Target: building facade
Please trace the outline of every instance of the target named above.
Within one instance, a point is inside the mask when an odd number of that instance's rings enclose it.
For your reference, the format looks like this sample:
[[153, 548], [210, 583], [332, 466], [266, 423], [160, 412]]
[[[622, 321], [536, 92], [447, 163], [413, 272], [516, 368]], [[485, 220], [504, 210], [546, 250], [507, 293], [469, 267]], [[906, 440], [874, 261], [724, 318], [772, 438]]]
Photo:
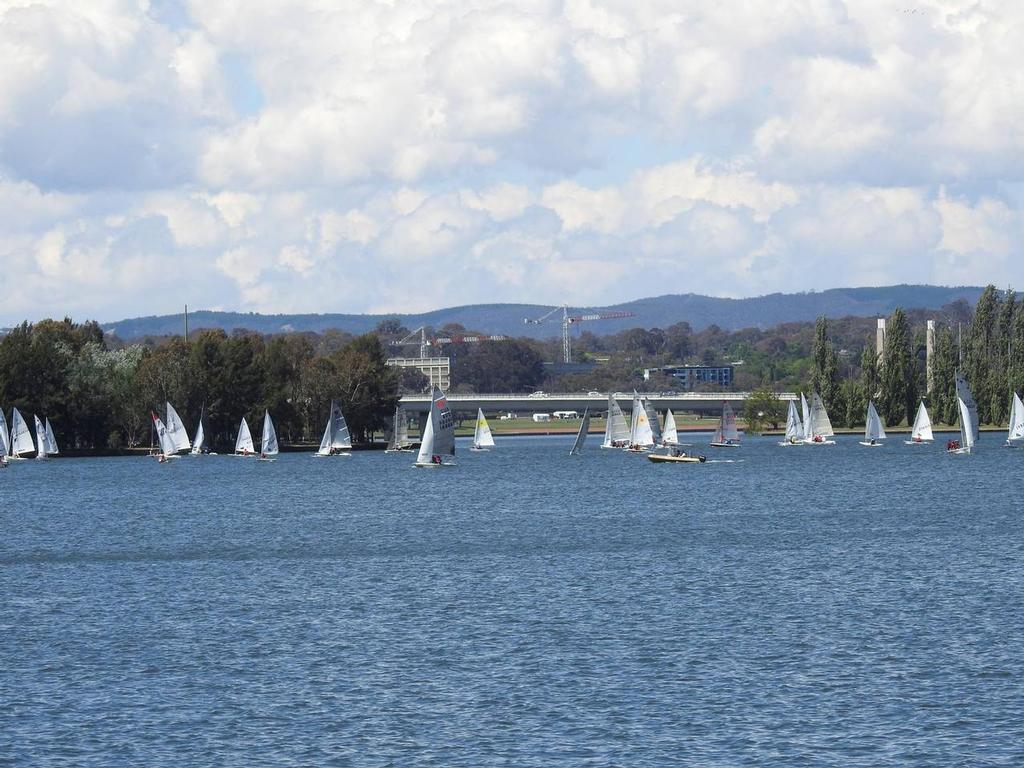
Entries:
[[698, 385], [709, 385], [727, 388], [733, 386], [734, 374], [734, 367], [730, 365], [723, 366], [679, 365], [645, 369], [643, 378], [648, 381], [652, 374], [661, 373], [672, 377], [678, 380], [685, 390], [692, 390]]

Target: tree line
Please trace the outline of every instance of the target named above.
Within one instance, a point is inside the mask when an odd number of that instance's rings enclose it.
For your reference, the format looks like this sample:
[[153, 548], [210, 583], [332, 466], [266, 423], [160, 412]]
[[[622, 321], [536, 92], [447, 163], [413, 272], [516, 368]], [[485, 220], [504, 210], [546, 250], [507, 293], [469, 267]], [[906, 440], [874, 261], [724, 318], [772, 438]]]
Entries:
[[399, 370], [386, 366], [387, 352], [375, 334], [346, 338], [324, 350], [310, 334], [288, 334], [266, 338], [246, 331], [229, 335], [219, 330], [202, 330], [186, 339], [174, 336], [156, 343], [125, 345], [105, 335], [96, 322], [78, 324], [68, 319], [21, 324], [0, 340], [0, 406], [49, 417], [62, 445], [80, 448], [116, 448], [148, 445], [151, 438], [151, 411], [163, 416], [165, 402], [172, 402], [193, 434], [202, 410], [207, 441], [219, 449], [232, 446], [243, 415], [256, 430], [265, 408], [270, 411], [283, 443], [319, 442], [332, 398], [340, 401], [354, 440], [364, 440], [389, 426], [398, 398]]

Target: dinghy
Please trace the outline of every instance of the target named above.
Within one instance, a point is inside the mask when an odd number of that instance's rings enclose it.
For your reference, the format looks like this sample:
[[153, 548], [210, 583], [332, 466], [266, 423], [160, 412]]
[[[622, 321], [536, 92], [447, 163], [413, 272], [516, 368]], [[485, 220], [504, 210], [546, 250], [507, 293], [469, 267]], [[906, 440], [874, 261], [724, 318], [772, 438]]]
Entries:
[[955, 387], [957, 395], [960, 430], [960, 440], [952, 440], [947, 443], [947, 452], [952, 454], [963, 455], [972, 453], [977, 442], [979, 431], [979, 423], [976, 403], [964, 376], [958, 370], [955, 375]]
[[192, 444], [191, 455], [195, 456], [210, 455], [218, 455], [206, 448], [205, 427], [205, 406], [203, 406], [194, 439]]
[[570, 456], [579, 455], [582, 449], [589, 430], [590, 421], [589, 408], [587, 408], [584, 413], [581, 425], [569, 454]]
[[244, 416], [241, 421], [236, 440], [236, 443], [233, 455], [243, 457], [251, 457], [256, 455], [253, 441], [249, 427]]
[[649, 401], [634, 392], [633, 407], [628, 448], [624, 449], [629, 452], [646, 452], [651, 450], [661, 442], [661, 432], [656, 413]]
[[805, 443], [812, 445], [836, 445], [835, 441], [828, 439], [834, 435], [833, 428], [822, 400], [818, 392], [813, 392], [809, 416], [809, 427], [805, 421], [805, 434], [809, 436], [805, 439]]
[[629, 442], [630, 430], [627, 424], [622, 410], [614, 396], [609, 393], [608, 400], [608, 411], [604, 438], [601, 448], [625, 448]]
[[797, 410], [795, 401], [790, 400], [788, 406], [787, 423], [784, 441], [777, 443], [781, 446], [798, 446], [803, 444], [803, 425]]
[[736, 425], [736, 418], [733, 410], [728, 402], [724, 402], [721, 415], [717, 429], [710, 444], [712, 447], [725, 448], [738, 448], [740, 445], [740, 437], [738, 429]]
[[10, 435], [6, 419], [2, 410], [0, 410], [0, 456], [7, 458], [11, 451]]
[[24, 454], [35, 452], [36, 448], [30, 431], [26, 422], [17, 408], [14, 408], [12, 413], [9, 456], [9, 460], [25, 460]]
[[478, 413], [476, 421], [474, 436], [470, 450], [475, 451], [487, 451], [495, 446], [489, 425], [483, 413], [482, 409], [478, 408]]
[[47, 455], [55, 455], [59, 454], [59, 448], [50, 421], [46, 417], [44, 426], [45, 442], [46, 451]]
[[181, 451], [188, 451], [191, 447], [191, 442], [189, 438], [183, 422], [176, 411], [170, 403], [166, 401], [166, 409], [167, 415], [166, 428], [171, 440], [176, 448], [176, 452]]
[[678, 445], [678, 432], [673, 412], [669, 409], [667, 409], [661, 443], [664, 446]]
[[455, 466], [455, 462], [445, 461], [445, 457], [455, 457], [454, 420], [444, 394], [436, 385], [432, 391], [432, 400], [418, 455], [413, 467], [422, 468], [430, 468]]
[[260, 461], [274, 461], [279, 451], [278, 441], [275, 428], [268, 411], [266, 409], [263, 427], [261, 450], [259, 458]]
[[1006, 442], [1006, 447], [1017, 447], [1013, 444], [1024, 437], [1024, 404], [1015, 391], [1012, 400], [1008, 431], [1008, 436]]
[[913, 426], [910, 440], [905, 440], [904, 443], [908, 445], [917, 445], [930, 444], [933, 440], [932, 424], [926, 407], [923, 401], [920, 402]]
[[331, 400], [329, 416], [319, 449], [314, 455], [318, 457], [331, 456], [351, 456], [350, 451], [352, 447], [349, 429], [339, 404]]
[[886, 439], [886, 435], [882, 421], [872, 401], [869, 401], [867, 411], [864, 441], [860, 441], [860, 445], [871, 447], [879, 447], [883, 444], [879, 441]]
[[178, 449], [176, 444], [163, 422], [155, 413], [151, 413], [159, 449], [155, 455], [159, 463], [166, 463], [168, 460], [180, 458], [177, 453]]
[[394, 414], [392, 438], [385, 451], [387, 453], [412, 452], [415, 444], [409, 440], [408, 431], [408, 420], [405, 411], [399, 406], [397, 406]]
[[34, 419], [36, 434], [36, 460], [43, 460], [47, 458], [45, 428], [43, 423], [38, 416], [34, 414]]

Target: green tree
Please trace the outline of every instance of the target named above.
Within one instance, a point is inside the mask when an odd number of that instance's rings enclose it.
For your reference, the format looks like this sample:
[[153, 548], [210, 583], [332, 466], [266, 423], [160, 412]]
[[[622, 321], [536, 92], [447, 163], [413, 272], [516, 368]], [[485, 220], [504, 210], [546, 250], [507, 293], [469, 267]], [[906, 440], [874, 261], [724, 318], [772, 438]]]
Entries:
[[898, 307], [887, 321], [883, 359], [880, 375], [880, 388], [879, 409], [887, 424], [896, 426], [906, 419], [909, 423], [913, 418], [917, 402], [917, 382], [916, 359], [912, 352], [910, 331], [906, 313]]
[[744, 404], [743, 415], [747, 425], [747, 431], [751, 433], [759, 433], [766, 425], [771, 425], [773, 429], [777, 429], [785, 417], [786, 408], [775, 392], [767, 387], [762, 387], [750, 393]]
[[372, 432], [384, 429], [390, 423], [398, 398], [397, 391], [398, 369], [386, 365], [387, 353], [376, 334], [367, 334], [356, 338], [341, 350], [332, 360], [338, 372], [338, 389], [348, 425], [354, 440], [367, 441]]
[[838, 369], [837, 357], [833, 343], [828, 334], [828, 323], [826, 318], [823, 316], [818, 318], [815, 324], [811, 366], [811, 389], [820, 394], [827, 409], [831, 412], [839, 412]]
[[991, 369], [999, 354], [998, 318], [1000, 309], [1000, 297], [994, 286], [990, 285], [985, 288], [976, 305], [973, 319], [968, 327], [964, 342], [964, 370], [978, 406], [980, 422], [987, 423], [992, 422], [992, 406], [996, 381], [991, 374]]

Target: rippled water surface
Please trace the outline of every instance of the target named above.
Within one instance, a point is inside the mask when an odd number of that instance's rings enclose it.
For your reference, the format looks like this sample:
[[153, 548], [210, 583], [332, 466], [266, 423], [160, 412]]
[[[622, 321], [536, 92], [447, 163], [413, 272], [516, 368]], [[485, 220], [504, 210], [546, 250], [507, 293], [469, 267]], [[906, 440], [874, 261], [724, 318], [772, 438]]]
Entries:
[[940, 446], [863, 448], [847, 437], [834, 447], [782, 449], [765, 437], [736, 450], [710, 450], [707, 465], [664, 466], [590, 444], [579, 458], [565, 456], [572, 437], [502, 439], [491, 454], [460, 453], [457, 469], [413, 470], [411, 455], [362, 454], [328, 461], [291, 453], [270, 464], [227, 457], [184, 458], [164, 467], [142, 457], [21, 462], [0, 473], [0, 765], [380, 765], [1007, 766], [1024, 764], [1024, 618], [1023, 451], [1003, 450], [997, 436], [986, 437], [981, 452], [971, 457], [947, 457]]

